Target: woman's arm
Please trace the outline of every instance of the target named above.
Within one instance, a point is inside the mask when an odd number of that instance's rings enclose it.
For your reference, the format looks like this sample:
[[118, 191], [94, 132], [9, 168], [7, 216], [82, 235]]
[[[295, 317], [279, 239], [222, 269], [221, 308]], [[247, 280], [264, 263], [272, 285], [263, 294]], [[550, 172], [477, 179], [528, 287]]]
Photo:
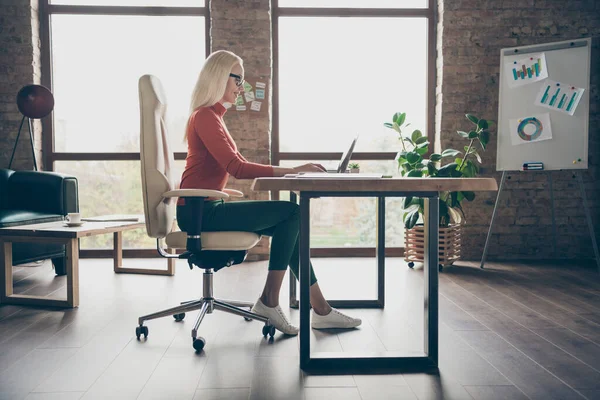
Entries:
[[200, 114], [196, 114], [193, 122], [195, 132], [199, 137], [213, 158], [217, 161], [220, 166], [237, 179], [249, 179], [259, 177], [272, 177], [274, 173], [272, 166], [247, 161], [237, 150], [225, 128], [219, 118], [214, 114], [208, 110]]
[[[277, 166], [272, 166], [273, 170], [273, 176], [278, 177], [283, 176], [287, 174], [295, 174], [299, 172], [324, 172], [327, 170], [320, 164], [312, 163], [308, 163], [292, 168], [283, 167]], [[243, 156], [242, 154], [238, 152], [239, 157], [246, 162], [248, 162]]]
[[195, 130], [206, 147], [211, 154], [226, 171], [238, 179], [248, 179], [260, 177], [283, 176], [287, 174], [293, 174], [301, 172], [324, 172], [325, 168], [319, 164], [308, 163], [293, 168], [281, 167], [249, 162], [233, 147], [221, 122], [214, 114], [210, 113], [211, 114], [197, 115], [194, 121], [194, 125]]
[[309, 163], [292, 168], [281, 167], [277, 166], [273, 166], [274, 176], [278, 177], [283, 176], [287, 174], [295, 174], [301, 172], [325, 172], [325, 169], [321, 164]]

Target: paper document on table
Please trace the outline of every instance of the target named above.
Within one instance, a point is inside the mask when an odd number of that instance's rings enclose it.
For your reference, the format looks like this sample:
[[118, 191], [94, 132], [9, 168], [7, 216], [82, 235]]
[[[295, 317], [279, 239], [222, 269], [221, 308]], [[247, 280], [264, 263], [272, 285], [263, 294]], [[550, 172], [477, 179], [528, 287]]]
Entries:
[[383, 174], [367, 173], [328, 173], [325, 172], [321, 173], [309, 173], [299, 174], [296, 178], [303, 179], [379, 179], [383, 178]]
[[94, 217], [82, 218], [82, 221], [97, 222], [136, 222], [140, 221], [140, 216], [136, 215], [115, 214], [113, 215], [96, 216]]

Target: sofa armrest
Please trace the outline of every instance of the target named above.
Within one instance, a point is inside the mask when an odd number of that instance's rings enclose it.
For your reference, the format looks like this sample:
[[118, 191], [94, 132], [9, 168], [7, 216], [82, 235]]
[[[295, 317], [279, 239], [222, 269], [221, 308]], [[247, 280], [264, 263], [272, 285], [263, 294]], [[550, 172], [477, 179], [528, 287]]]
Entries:
[[53, 214], [65, 215], [70, 212], [79, 212], [78, 195], [78, 185], [77, 178], [73, 176], [52, 172], [34, 171], [16, 171], [9, 177], [7, 188], [8, 202], [7, 207], [13, 209], [27, 210]]
[[8, 197], [7, 193], [8, 189], [8, 182], [10, 177], [15, 171], [8, 169], [0, 169], [0, 210], [8, 208]]

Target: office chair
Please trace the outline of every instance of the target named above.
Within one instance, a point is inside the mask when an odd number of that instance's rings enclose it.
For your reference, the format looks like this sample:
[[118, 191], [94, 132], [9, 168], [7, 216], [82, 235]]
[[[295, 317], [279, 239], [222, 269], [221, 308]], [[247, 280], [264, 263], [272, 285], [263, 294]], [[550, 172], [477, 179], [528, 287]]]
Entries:
[[[258, 243], [260, 236], [251, 232], [201, 232], [204, 199], [208, 197], [226, 199], [230, 197], [243, 197], [241, 192], [227, 189], [223, 191], [199, 189], [176, 189], [171, 173], [174, 159], [169, 147], [169, 140], [165, 120], [167, 101], [161, 82], [156, 76], [144, 75], [139, 80], [140, 114], [140, 150], [143, 199], [146, 229], [149, 236], [157, 239], [157, 250], [162, 257], [186, 259], [191, 270], [195, 266], [204, 270], [203, 277], [203, 293], [200, 299], [182, 302], [181, 305], [140, 317], [136, 329], [136, 335], [139, 341], [141, 335], [148, 336], [148, 327], [144, 325], [145, 321], [172, 315], [177, 322], [183, 320], [186, 312], [200, 309], [192, 333], [193, 348], [200, 352], [206, 344], [205, 339], [197, 335], [198, 329], [205, 315], [220, 310], [243, 317], [248, 321], [253, 320], [264, 322], [263, 335], [273, 337], [275, 329], [267, 318], [251, 312], [252, 302], [218, 299], [213, 297], [213, 273], [224, 267], [242, 263], [246, 257], [247, 251]], [[188, 232], [172, 231], [175, 215], [175, 200], [178, 196], [185, 199], [185, 207], [189, 207], [192, 218], [191, 226]], [[170, 254], [162, 248], [161, 239], [165, 240], [168, 249], [186, 249], [181, 255]]]

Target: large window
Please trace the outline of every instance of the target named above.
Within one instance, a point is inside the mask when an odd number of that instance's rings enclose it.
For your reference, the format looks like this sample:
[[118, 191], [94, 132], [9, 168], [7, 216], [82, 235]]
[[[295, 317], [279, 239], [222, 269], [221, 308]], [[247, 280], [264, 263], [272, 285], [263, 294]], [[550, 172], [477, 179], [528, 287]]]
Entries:
[[[401, 147], [396, 133], [384, 127], [384, 122], [391, 122], [394, 112], [405, 112], [412, 127], [424, 131], [433, 143], [433, 115], [435, 92], [434, 2], [425, 0], [399, 1], [328, 0], [324, 1], [274, 0], [274, 50], [275, 69], [273, 158], [277, 164], [292, 166], [310, 160], [323, 160], [330, 164], [347, 148], [353, 137], [358, 136], [353, 161], [361, 164], [361, 171], [398, 175], [394, 157]], [[317, 206], [331, 209], [316, 216], [315, 236], [311, 239], [316, 247], [329, 248], [331, 255], [351, 254], [345, 249], [375, 247], [375, 199], [333, 199], [334, 203]], [[398, 201], [389, 199], [386, 210], [388, 246], [403, 247], [402, 210]], [[328, 220], [324, 217], [330, 212], [341, 217]], [[342, 229], [338, 226], [340, 221], [346, 221]]]
[[[167, 122], [173, 148], [178, 159], [184, 159], [186, 149], [183, 139], [191, 92], [207, 53], [207, 30], [208, 12], [203, 0], [54, 0], [50, 4], [46, 1], [41, 4], [42, 11], [43, 69], [43, 83], [51, 88], [55, 98], [54, 118], [43, 128], [53, 135], [45, 135], [45, 155], [47, 168], [77, 176], [79, 183], [80, 209], [84, 215], [123, 214], [143, 214], [139, 155], [139, 108], [138, 79], [145, 74], [153, 74], [160, 78], [165, 89], [169, 105]], [[143, 230], [124, 233], [124, 247], [137, 249], [155, 247]], [[82, 241], [82, 250], [112, 248], [112, 237], [106, 236]]]

